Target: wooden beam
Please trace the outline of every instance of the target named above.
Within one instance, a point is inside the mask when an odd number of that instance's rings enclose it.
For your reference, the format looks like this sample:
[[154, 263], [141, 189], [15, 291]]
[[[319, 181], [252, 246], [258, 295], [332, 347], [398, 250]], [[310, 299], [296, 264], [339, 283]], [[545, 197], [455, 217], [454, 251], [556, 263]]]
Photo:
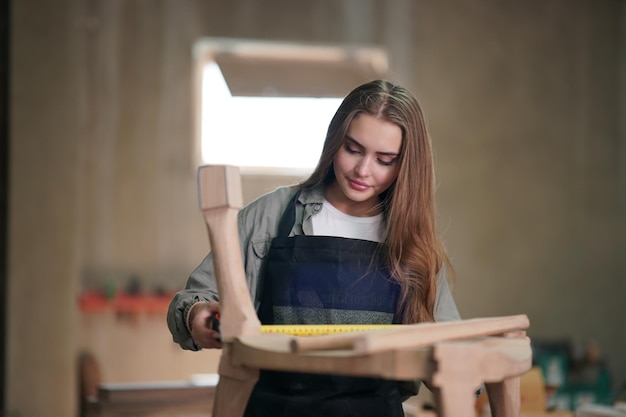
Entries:
[[297, 352], [320, 350], [353, 349], [362, 353], [369, 353], [391, 349], [417, 348], [425, 347], [438, 342], [464, 339], [501, 334], [530, 327], [527, 315], [515, 315], [502, 317], [478, 318], [466, 320], [436, 323], [425, 323], [383, 330], [312, 337], [294, 337], [291, 343], [292, 351]]
[[199, 203], [208, 229], [220, 302], [220, 327], [223, 349], [218, 372], [220, 376], [216, 391], [212, 417], [230, 417], [243, 415], [246, 406], [259, 374], [258, 369], [232, 365], [230, 343], [238, 336], [260, 334], [261, 326], [252, 303], [244, 271], [237, 225], [237, 214], [242, 205], [241, 183], [238, 168], [226, 166], [203, 166], [198, 169], [198, 183]]

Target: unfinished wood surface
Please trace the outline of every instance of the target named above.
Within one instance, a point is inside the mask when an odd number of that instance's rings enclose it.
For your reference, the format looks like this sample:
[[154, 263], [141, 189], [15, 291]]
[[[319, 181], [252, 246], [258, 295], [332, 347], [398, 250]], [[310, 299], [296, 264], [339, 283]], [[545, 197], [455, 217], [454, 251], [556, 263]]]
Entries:
[[362, 376], [379, 377], [391, 379], [411, 379], [429, 375], [433, 369], [430, 360], [430, 351], [426, 349], [404, 350], [391, 350], [377, 353], [373, 355], [363, 355], [350, 350], [327, 351], [313, 352], [304, 354], [291, 352], [289, 344], [291, 338], [286, 335], [263, 335], [259, 336], [246, 336], [238, 338], [233, 344], [233, 360], [238, 364], [270, 370], [332, 374], [354, 376]]
[[259, 367], [253, 368], [235, 365], [232, 356], [232, 347], [230, 343], [224, 344], [224, 346], [218, 370], [220, 377], [216, 388], [213, 408], [212, 417], [242, 417], [253, 389], [259, 377]]
[[500, 381], [485, 384], [489, 401], [491, 413], [493, 417], [498, 417], [519, 416], [521, 413], [521, 401], [520, 380], [520, 376], [506, 378]]
[[516, 330], [529, 328], [529, 321], [527, 315], [516, 315], [502, 317], [480, 318], [450, 322], [434, 323], [426, 323], [399, 327], [395, 329], [386, 329], [375, 331], [322, 336], [316, 337], [295, 337], [291, 342], [291, 347], [294, 352], [304, 352], [317, 350], [352, 349], [362, 353], [381, 351], [391, 349], [420, 348], [439, 342], [502, 334]]
[[232, 359], [237, 365], [283, 371], [322, 373], [329, 373], [341, 375], [365, 376], [404, 380], [421, 379], [430, 379], [438, 369], [436, 365], [447, 353], [442, 354], [440, 348], [438, 357], [433, 357], [433, 350], [439, 346], [460, 344], [462, 350], [467, 348], [468, 353], [478, 365], [477, 373], [473, 378], [480, 379], [479, 383], [496, 381], [500, 378], [524, 374], [529, 368], [533, 357], [529, 339], [512, 339], [493, 337], [447, 342], [423, 348], [405, 349], [388, 349], [380, 352], [362, 353], [352, 350], [320, 351], [301, 353], [292, 352], [289, 345], [290, 337], [286, 335], [271, 335], [264, 335], [239, 337], [232, 345]]
[[243, 208], [243, 200], [240, 176], [238, 168], [231, 166], [208, 166], [203, 166], [198, 169], [198, 185], [199, 189], [198, 197], [201, 210], [210, 209], [214, 209], [220, 207], [227, 207], [237, 209]]
[[[494, 397], [492, 417], [520, 417], [519, 376], [528, 371], [532, 365], [532, 352], [529, 339], [500, 337], [485, 339], [479, 344], [469, 341], [436, 344], [433, 353], [437, 366], [430, 382], [437, 388], [437, 402], [438, 408], [443, 416], [473, 417], [474, 413], [473, 405], [475, 400], [472, 394], [483, 382]], [[526, 349], [512, 349], [511, 346], [526, 346]]]
[[220, 300], [220, 329], [223, 346], [218, 373], [220, 377], [216, 390], [212, 417], [237, 417], [242, 416], [253, 388], [258, 379], [259, 371], [257, 367], [252, 369], [233, 365], [230, 353], [230, 344], [238, 336], [250, 334], [260, 334], [261, 325], [251, 300], [245, 276], [239, 240], [237, 218], [238, 212], [242, 205], [242, 198], [240, 178], [237, 168], [224, 166], [203, 166], [198, 169], [198, 181], [199, 203], [207, 226], [213, 259], [215, 273]]
[[[482, 335], [495, 335], [528, 328], [528, 319], [525, 315], [409, 326], [405, 329], [383, 330], [348, 335], [299, 338], [287, 335], [261, 334], [261, 327], [252, 303], [245, 277], [237, 228], [237, 215], [240, 204], [240, 181], [236, 167], [200, 167], [198, 174], [200, 203], [207, 226], [211, 243], [221, 307], [221, 328], [224, 347], [219, 368], [220, 380], [216, 389], [213, 417], [242, 417], [260, 369], [334, 374], [352, 376], [369, 376], [400, 380], [424, 379], [431, 382], [437, 389], [440, 402], [440, 417], [473, 417], [474, 391], [483, 382], [491, 384], [504, 394], [499, 396], [505, 404], [499, 409], [508, 413], [516, 408], [516, 400], [508, 397], [520, 383], [515, 378], [530, 369], [532, 357], [529, 339], [523, 338], [489, 337], [477, 338]], [[334, 337], [350, 341], [349, 345], [337, 345], [343, 349], [305, 352], [293, 352], [294, 341], [325, 339], [322, 343], [326, 350]], [[506, 414], [498, 417], [515, 417]]]
[[[490, 406], [491, 413], [493, 417], [510, 416], [519, 416], [521, 413], [521, 378], [522, 372], [518, 375], [493, 380], [486, 380], [485, 385]], [[508, 338], [512, 339], [529, 341], [524, 331], [515, 331], [503, 335], [503, 338]], [[529, 369], [533, 365], [529, 363]]]
[[220, 166], [203, 166], [198, 169], [199, 203], [207, 225], [220, 299], [220, 326], [222, 341], [227, 342], [240, 335], [260, 333], [260, 323], [253, 305], [245, 277], [238, 232], [237, 219], [238, 212], [242, 205], [240, 176], [236, 167]]

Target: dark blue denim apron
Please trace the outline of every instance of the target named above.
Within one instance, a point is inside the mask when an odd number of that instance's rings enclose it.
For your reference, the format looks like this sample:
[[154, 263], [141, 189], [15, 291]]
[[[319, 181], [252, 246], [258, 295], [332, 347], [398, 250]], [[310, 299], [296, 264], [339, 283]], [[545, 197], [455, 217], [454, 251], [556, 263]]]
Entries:
[[[272, 240], [266, 264], [259, 317], [263, 324], [383, 324], [398, 323], [395, 313], [400, 287], [390, 279], [387, 269], [373, 262], [377, 246], [377, 242], [324, 236], [289, 236], [295, 220], [296, 195], [282, 216], [277, 237]], [[245, 413], [246, 417], [270, 416], [275, 417], [403, 417], [400, 393], [397, 382], [375, 378], [362, 378], [315, 374], [261, 371], [260, 378], [253, 392]]]

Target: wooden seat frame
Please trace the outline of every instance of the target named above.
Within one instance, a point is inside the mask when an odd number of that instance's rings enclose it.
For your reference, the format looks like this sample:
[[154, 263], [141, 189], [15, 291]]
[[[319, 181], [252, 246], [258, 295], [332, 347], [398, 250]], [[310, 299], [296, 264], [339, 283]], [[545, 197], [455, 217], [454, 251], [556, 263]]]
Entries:
[[261, 326], [252, 303], [244, 272], [237, 226], [237, 214], [242, 205], [241, 183], [238, 168], [230, 166], [203, 166], [198, 169], [199, 202], [208, 230], [220, 300], [220, 325], [223, 348], [218, 371], [220, 377], [215, 396], [213, 417], [241, 417], [258, 377], [259, 369], [376, 377], [398, 380], [425, 380], [434, 391], [439, 415], [443, 417], [474, 417], [475, 391], [483, 382], [487, 389], [493, 417], [518, 417], [520, 413], [519, 376], [530, 370], [532, 358], [530, 343], [524, 331], [530, 325], [526, 315], [461, 320], [457, 322], [417, 324], [390, 329], [338, 335], [303, 337], [275, 334], [261, 334]]

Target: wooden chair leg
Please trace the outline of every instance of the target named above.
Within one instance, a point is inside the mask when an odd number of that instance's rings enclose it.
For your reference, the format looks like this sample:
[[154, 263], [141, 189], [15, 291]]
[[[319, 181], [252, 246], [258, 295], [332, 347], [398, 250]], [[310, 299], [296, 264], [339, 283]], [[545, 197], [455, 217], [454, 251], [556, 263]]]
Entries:
[[433, 352], [433, 358], [436, 363], [436, 370], [432, 378], [432, 383], [436, 388], [434, 394], [440, 417], [475, 417], [475, 391], [480, 385], [478, 363], [477, 358], [479, 353], [472, 345], [449, 343], [442, 343], [435, 346]]
[[473, 387], [465, 384], [450, 380], [445, 382], [443, 386], [433, 390], [434, 397], [439, 417], [475, 417], [475, 398], [473, 394]]
[[[505, 379], [499, 382], [485, 384], [489, 401], [492, 417], [519, 417], [521, 414], [521, 398], [520, 385], [521, 377], [519, 376]], [[505, 333], [501, 336], [509, 338], [526, 338], [526, 332], [522, 330]]]
[[223, 348], [218, 372], [220, 377], [216, 390], [212, 417], [242, 417], [258, 377], [259, 371], [234, 364], [230, 352], [232, 342], [236, 337], [244, 335], [259, 335], [261, 327], [251, 299], [245, 276], [239, 241], [237, 219], [239, 208], [243, 205], [239, 173], [237, 167], [217, 166], [203, 166], [198, 169], [198, 179], [199, 201], [207, 227], [212, 250], [216, 280], [220, 297], [221, 333]]
[[215, 398], [213, 408], [212, 417], [242, 417], [244, 413], [253, 389], [258, 379], [259, 374], [259, 370], [240, 366], [233, 365], [228, 347], [226, 347], [222, 353], [219, 366], [219, 382], [216, 388]]
[[496, 383], [485, 383], [492, 417], [519, 417], [521, 410], [520, 377], [512, 377]]

